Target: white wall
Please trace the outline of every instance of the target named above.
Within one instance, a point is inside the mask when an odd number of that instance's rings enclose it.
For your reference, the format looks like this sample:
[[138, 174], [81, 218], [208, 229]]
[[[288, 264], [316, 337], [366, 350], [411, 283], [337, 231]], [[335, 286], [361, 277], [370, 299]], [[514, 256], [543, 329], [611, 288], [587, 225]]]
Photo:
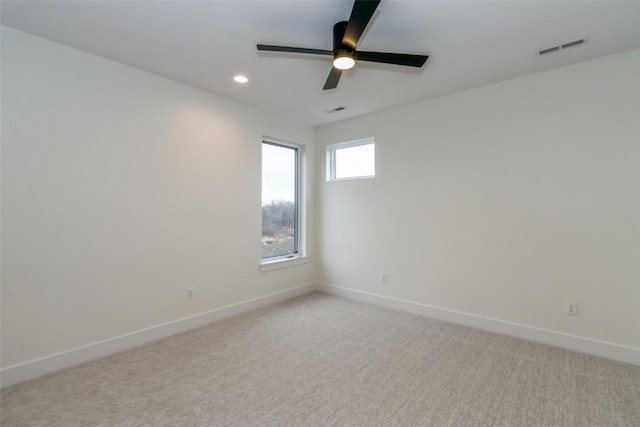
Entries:
[[[312, 161], [312, 128], [293, 124], [260, 111], [151, 74], [7, 28], [2, 28], [2, 365], [6, 367], [234, 303], [312, 282], [314, 263], [261, 273], [258, 266], [260, 258], [261, 188], [261, 136], [266, 135], [306, 145]], [[309, 205], [308, 239], [313, 243], [313, 204]], [[196, 286], [196, 299], [186, 301], [186, 287]]]
[[[322, 173], [318, 173], [318, 244], [324, 283], [631, 347], [640, 348], [640, 49], [629, 52], [509, 81], [316, 128], [316, 171], [325, 171], [325, 145], [375, 136], [376, 144], [376, 178], [328, 183]], [[578, 302], [578, 317], [564, 315], [565, 301]], [[380, 284], [380, 273], [388, 273], [389, 284]]]

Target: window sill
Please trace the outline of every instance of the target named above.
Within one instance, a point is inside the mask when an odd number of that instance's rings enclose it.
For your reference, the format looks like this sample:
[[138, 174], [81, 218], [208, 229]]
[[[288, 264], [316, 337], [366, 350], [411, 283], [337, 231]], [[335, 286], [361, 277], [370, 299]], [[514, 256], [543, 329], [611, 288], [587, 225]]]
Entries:
[[327, 178], [327, 182], [349, 181], [354, 180], [370, 179], [375, 178], [375, 175], [365, 175], [361, 176], [355, 176], [340, 178]]
[[271, 271], [273, 270], [291, 267], [308, 263], [308, 259], [305, 255], [304, 257], [299, 256], [292, 258], [286, 258], [268, 261], [261, 262], [260, 267], [261, 272]]

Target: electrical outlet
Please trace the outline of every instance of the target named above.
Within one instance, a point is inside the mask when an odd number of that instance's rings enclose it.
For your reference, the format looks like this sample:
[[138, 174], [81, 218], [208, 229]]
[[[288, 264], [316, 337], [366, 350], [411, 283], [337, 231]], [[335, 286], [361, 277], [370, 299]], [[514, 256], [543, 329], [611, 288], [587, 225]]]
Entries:
[[388, 277], [386, 273], [382, 273], [380, 277], [381, 283], [387, 283], [388, 281]]
[[566, 304], [566, 314], [568, 315], [577, 316], [577, 303], [575, 302], [568, 301]]
[[193, 287], [189, 287], [188, 289], [187, 287], [186, 298], [189, 300], [193, 299], [195, 296], [195, 288]]

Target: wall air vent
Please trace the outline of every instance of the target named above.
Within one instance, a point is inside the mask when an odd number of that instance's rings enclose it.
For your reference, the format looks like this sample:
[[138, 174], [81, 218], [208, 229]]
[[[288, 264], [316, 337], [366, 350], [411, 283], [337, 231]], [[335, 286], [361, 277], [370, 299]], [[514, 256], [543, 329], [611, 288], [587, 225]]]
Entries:
[[572, 47], [580, 45], [585, 43], [585, 38], [575, 40], [555, 46], [547, 48], [542, 49], [537, 51], [538, 55], [543, 55], [558, 51]]
[[324, 112], [328, 114], [329, 114], [341, 111], [347, 109], [344, 107], [341, 106], [337, 107], [322, 111]]

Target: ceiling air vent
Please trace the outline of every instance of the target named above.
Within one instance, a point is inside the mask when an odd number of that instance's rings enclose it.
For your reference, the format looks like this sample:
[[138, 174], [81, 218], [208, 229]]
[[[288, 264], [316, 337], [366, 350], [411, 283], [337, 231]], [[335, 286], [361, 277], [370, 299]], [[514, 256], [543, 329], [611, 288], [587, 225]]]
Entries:
[[562, 44], [555, 46], [538, 50], [538, 55], [543, 55], [558, 51], [572, 47], [580, 45], [585, 43], [585, 38], [580, 38], [582, 39], [579, 39]]
[[579, 39], [574, 41], [573, 41], [560, 45], [561, 49], [565, 49], [571, 47], [583, 44], [586, 41], [583, 39]]
[[347, 109], [344, 107], [340, 106], [330, 109], [322, 111], [328, 114], [329, 114], [341, 111]]

